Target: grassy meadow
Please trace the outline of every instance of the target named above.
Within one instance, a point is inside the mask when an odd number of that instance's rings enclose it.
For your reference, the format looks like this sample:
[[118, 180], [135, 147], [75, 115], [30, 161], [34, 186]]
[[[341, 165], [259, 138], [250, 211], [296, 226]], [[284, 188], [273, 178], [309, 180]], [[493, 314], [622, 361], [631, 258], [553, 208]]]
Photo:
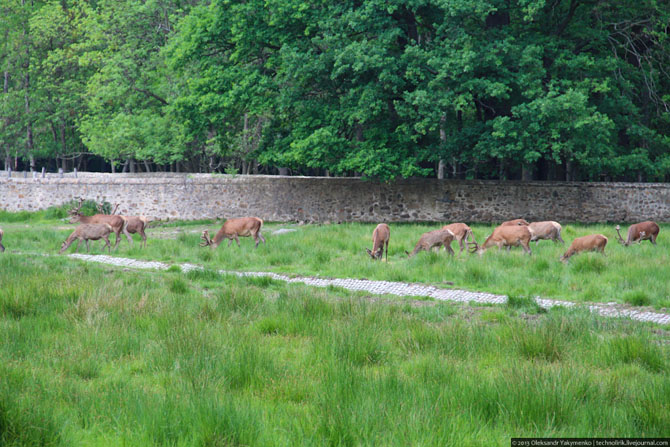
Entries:
[[[665, 328], [624, 320], [597, 318], [583, 311], [560, 309], [544, 313], [528, 299], [513, 298], [508, 305], [481, 307], [387, 297], [378, 299], [333, 288], [320, 289], [263, 279], [222, 276], [210, 270], [183, 273], [177, 269], [162, 272], [136, 271], [81, 262], [61, 256], [30, 256], [12, 253], [14, 237], [7, 237], [8, 251], [0, 256], [0, 446], [198, 446], [507, 445], [513, 436], [670, 436], [670, 332]], [[151, 243], [149, 254], [182, 259], [183, 253], [169, 253], [175, 244], [188, 245], [178, 240]], [[202, 251], [194, 259], [209, 265], [227, 266], [223, 252]], [[22, 251], [35, 247], [40, 240], [58, 241], [22, 231]], [[431, 266], [420, 257], [405, 266]], [[290, 239], [268, 237], [268, 249], [277, 241]], [[306, 236], [330, 228], [305, 229]], [[524, 263], [525, 258], [512, 253], [509, 258]], [[402, 262], [396, 245], [393, 263]], [[365, 227], [346, 227], [346, 231], [363, 231]]]
[[[223, 222], [176, 222], [147, 230], [149, 240], [147, 249], [140, 249], [138, 235], [134, 236], [135, 244], [132, 248], [123, 240], [114, 255], [173, 263], [190, 262], [212, 269], [272, 271], [287, 274], [358, 278], [427, 283], [439, 286], [491, 292], [517, 297], [538, 296], [582, 302], [616, 302], [659, 309], [670, 308], [670, 279], [668, 273], [670, 262], [670, 225], [662, 225], [657, 247], [646, 242], [626, 248], [616, 242], [614, 225], [595, 225], [563, 224], [564, 245], [546, 241], [532, 244], [533, 256], [524, 255], [521, 248], [514, 248], [509, 252], [491, 249], [482, 256], [466, 253], [458, 254], [458, 244], [451, 245], [458, 255], [450, 258], [444, 251], [428, 253], [423, 252], [410, 259], [406, 256], [423, 232], [438, 228], [440, 224], [391, 224], [389, 262], [373, 262], [365, 252], [365, 248], [371, 248], [372, 224], [304, 225], [265, 223], [263, 233], [268, 243], [255, 250], [252, 238], [241, 238], [241, 247], [224, 243], [215, 250], [199, 247], [201, 230], [208, 228], [212, 237]], [[61, 219], [66, 213], [58, 208], [36, 213], [0, 213], [0, 227], [5, 230], [5, 245], [9, 251], [55, 254], [74, 227]], [[579, 254], [563, 265], [558, 259], [575, 237], [594, 233], [604, 233], [609, 239], [606, 258], [596, 253]], [[494, 225], [472, 225], [476, 240], [482, 243], [492, 230]], [[93, 242], [92, 253], [100, 253], [104, 242]], [[297, 231], [273, 235], [277, 229], [289, 229]], [[83, 244], [79, 252], [86, 252]], [[75, 252], [73, 245], [67, 252]]]

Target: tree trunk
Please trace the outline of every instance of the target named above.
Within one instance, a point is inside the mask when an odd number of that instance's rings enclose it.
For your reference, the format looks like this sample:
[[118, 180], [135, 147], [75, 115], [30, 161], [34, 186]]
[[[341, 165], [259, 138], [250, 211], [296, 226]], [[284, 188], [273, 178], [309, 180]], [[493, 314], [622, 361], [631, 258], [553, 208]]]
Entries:
[[574, 181], [573, 163], [570, 160], [566, 160], [565, 165], [565, 180], [568, 181]]
[[288, 168], [284, 167], [280, 167], [278, 168], [279, 172], [279, 175], [282, 176], [287, 176], [289, 175]]
[[[440, 127], [439, 131], [440, 139], [441, 151], [444, 151], [446, 144], [446, 131], [445, 127], [446, 121], [446, 114], [443, 114], [440, 119]], [[445, 168], [446, 164], [444, 158], [441, 156], [438, 163], [437, 176], [438, 179], [444, 179], [445, 173]]]
[[522, 165], [522, 181], [532, 181], [533, 179], [533, 170], [532, 166], [525, 163], [523, 164]]
[[147, 173], [152, 172], [149, 164], [147, 160], [144, 160], [144, 162], [145, 168]]

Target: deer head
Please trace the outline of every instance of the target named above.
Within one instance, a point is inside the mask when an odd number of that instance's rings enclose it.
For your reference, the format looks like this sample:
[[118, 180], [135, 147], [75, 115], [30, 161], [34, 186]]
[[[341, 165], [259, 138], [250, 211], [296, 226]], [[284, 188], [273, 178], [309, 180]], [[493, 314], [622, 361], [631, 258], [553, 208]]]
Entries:
[[204, 230], [202, 236], [201, 234], [201, 239], [205, 242], [203, 242], [198, 245], [202, 247], [209, 246], [213, 246], [213, 242], [210, 237], [209, 234], [208, 230]]
[[68, 211], [68, 213], [70, 217], [70, 223], [74, 223], [78, 222], [81, 216], [81, 214], [80, 210], [84, 201], [84, 199], [83, 198], [79, 198], [79, 202], [77, 206], [72, 208]]
[[372, 259], [377, 260], [381, 259], [383, 251], [383, 247], [380, 247], [377, 251], [373, 252], [370, 249], [366, 248], [366, 251], [367, 253]]

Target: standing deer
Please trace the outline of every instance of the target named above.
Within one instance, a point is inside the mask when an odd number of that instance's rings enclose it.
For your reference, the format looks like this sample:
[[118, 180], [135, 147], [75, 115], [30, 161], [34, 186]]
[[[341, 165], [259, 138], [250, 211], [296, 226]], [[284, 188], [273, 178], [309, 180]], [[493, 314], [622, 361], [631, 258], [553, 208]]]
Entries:
[[635, 242], [641, 243], [644, 240], [649, 240], [654, 245], [656, 245], [656, 239], [660, 230], [659, 226], [654, 221], [647, 221], [635, 224], [634, 224], [629, 227], [626, 241], [624, 241], [619, 231], [621, 226], [617, 225], [616, 227], [618, 242], [625, 246], [628, 246]]
[[465, 248], [468, 238], [471, 238], [473, 242], [475, 239], [473, 233], [470, 227], [463, 223], [455, 223], [443, 226], [442, 228], [450, 231], [454, 234], [454, 238], [458, 243], [460, 247], [460, 252], [462, 252]]
[[560, 257], [560, 261], [565, 262], [573, 255], [586, 251], [598, 251], [605, 256], [605, 251], [604, 251], [608, 241], [607, 237], [601, 234], [594, 234], [576, 238], [575, 238], [566, 252]]
[[513, 246], [517, 246], [521, 245], [528, 255], [532, 254], [529, 244], [531, 238], [531, 234], [527, 226], [515, 225], [509, 225], [507, 226], [500, 226], [494, 229], [493, 233], [489, 236], [481, 246], [475, 242], [468, 242], [468, 245], [472, 245], [471, 253], [477, 253], [481, 255], [489, 248], [495, 246], [499, 249], [506, 246], [508, 251]]
[[89, 252], [89, 240], [95, 240], [104, 239], [109, 252], [111, 253], [111, 245], [109, 240], [109, 236], [113, 229], [111, 225], [107, 224], [80, 224], [62, 244], [59, 254], [61, 254], [68, 249], [71, 244], [77, 239], [77, 243], [75, 252], [78, 252], [79, 243], [83, 240], [86, 244], [87, 252]]
[[120, 241], [120, 233], [123, 231], [132, 247], [133, 242], [131, 237], [127, 230], [127, 221], [121, 216], [115, 215], [97, 214], [93, 216], [86, 216], [81, 214], [80, 210], [84, 200], [80, 198], [80, 201], [77, 207], [69, 211], [71, 218], [70, 223], [74, 223], [78, 222], [84, 224], [109, 224], [116, 236], [115, 250], [117, 248]]
[[226, 220], [220, 230], [218, 231], [213, 240], [210, 238], [208, 230], [204, 231], [201, 237], [204, 242], [199, 246], [210, 246], [216, 249], [225, 237], [229, 240], [228, 247], [234, 239], [240, 247], [240, 245], [238, 237], [245, 237], [252, 236], [255, 241], [255, 249], [261, 240], [265, 244], [265, 240], [261, 233], [261, 229], [263, 224], [263, 220], [256, 217], [243, 217], [241, 218], [235, 218]]
[[[145, 231], [149, 221], [145, 216], [134, 216], [122, 215], [120, 216], [127, 220], [127, 228], [128, 233], [133, 234], [139, 234], [142, 239], [142, 246], [146, 249], [147, 237]], [[115, 215], [116, 212], [120, 204], [116, 204], [114, 209], [112, 210], [111, 215]], [[102, 213], [102, 205], [98, 203], [98, 208]]]
[[374, 259], [377, 260], [381, 259], [384, 253], [384, 244], [386, 251], [386, 262], [388, 262], [388, 247], [390, 236], [390, 227], [386, 224], [382, 223], [377, 225], [373, 232], [373, 247], [372, 251], [366, 248], [367, 253]]
[[411, 254], [405, 250], [405, 253], [410, 257], [415, 256], [418, 252], [423, 250], [428, 251], [435, 247], [444, 246], [445, 250], [449, 252], [450, 255], [454, 255], [454, 251], [451, 247], [451, 244], [455, 237], [452, 231], [445, 229], [440, 229], [424, 233], [420, 238]]
[[522, 219], [514, 219], [512, 220], [503, 222], [500, 226], [528, 226], [529, 224], [526, 220]]
[[5, 251], [5, 247], [1, 244], [4, 233], [2, 229], [0, 229], [0, 252], [4, 252]]
[[531, 241], [535, 241], [537, 245], [541, 239], [546, 240], [560, 241], [562, 244], [564, 242], [561, 236], [562, 227], [558, 222], [552, 221], [544, 221], [542, 222], [534, 222], [529, 224], [528, 228], [531, 233]]

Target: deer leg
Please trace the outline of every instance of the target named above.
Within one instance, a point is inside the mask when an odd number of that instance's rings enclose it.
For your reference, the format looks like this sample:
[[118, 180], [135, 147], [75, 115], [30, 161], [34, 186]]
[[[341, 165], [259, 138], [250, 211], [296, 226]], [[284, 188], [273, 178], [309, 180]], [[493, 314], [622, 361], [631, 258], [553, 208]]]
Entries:
[[450, 256], [454, 256], [454, 251], [451, 247], [451, 244], [445, 244], [444, 247], [445, 247], [445, 251], [449, 251], [448, 252]]
[[388, 264], [388, 247], [389, 241], [387, 240], [385, 244], [386, 246], [386, 250], [385, 248], [386, 254], [386, 261]]
[[[656, 245], [656, 241], [657, 235], [652, 235], [650, 238], [650, 242], [654, 245]], [[0, 243], [0, 250], [2, 250], [2, 247]]]
[[77, 244], [75, 249], [75, 253], [79, 252], [78, 251], [78, 248], [81, 241], [81, 239], [77, 239]]
[[234, 235], [234, 239], [236, 242], [238, 246], [239, 248], [240, 246], [239, 240], [237, 236], [237, 235]]
[[228, 246], [229, 248], [231, 244], [233, 239], [231, 238], [229, 238]]
[[129, 243], [132, 248], [133, 243], [132, 236], [131, 238], [130, 234], [127, 229], [127, 225], [124, 225], [122, 229], [123, 232], [128, 240]]
[[147, 248], [146, 247], [147, 238], [145, 233], [143, 229], [140, 234], [141, 234], [142, 242], [142, 244], [143, 248]]
[[257, 248], [259, 244], [260, 240], [258, 237], [258, 235], [257, 233], [254, 237], [255, 243], [255, 248]]
[[89, 246], [89, 240], [87, 239], [85, 239], [85, 241], [87, 249], [87, 253], [88, 253], [90, 249]]
[[116, 238], [116, 240], [114, 248], [115, 250], [117, 249], [120, 242], [120, 230], [115, 232]]
[[0, 252], [4, 252], [5, 251], [5, 247], [0, 243]]
[[[104, 236], [105, 245], [108, 249], [108, 253], [112, 254], [111, 253], [111, 245], [108, 236]], [[103, 251], [104, 253], [104, 248], [106, 247], [103, 247]]]
[[266, 241], [262, 235], [260, 231], [258, 233], [258, 237], [259, 237], [265, 245]]
[[525, 244], [521, 244], [528, 255], [532, 255], [532, 254], [529, 243]]

